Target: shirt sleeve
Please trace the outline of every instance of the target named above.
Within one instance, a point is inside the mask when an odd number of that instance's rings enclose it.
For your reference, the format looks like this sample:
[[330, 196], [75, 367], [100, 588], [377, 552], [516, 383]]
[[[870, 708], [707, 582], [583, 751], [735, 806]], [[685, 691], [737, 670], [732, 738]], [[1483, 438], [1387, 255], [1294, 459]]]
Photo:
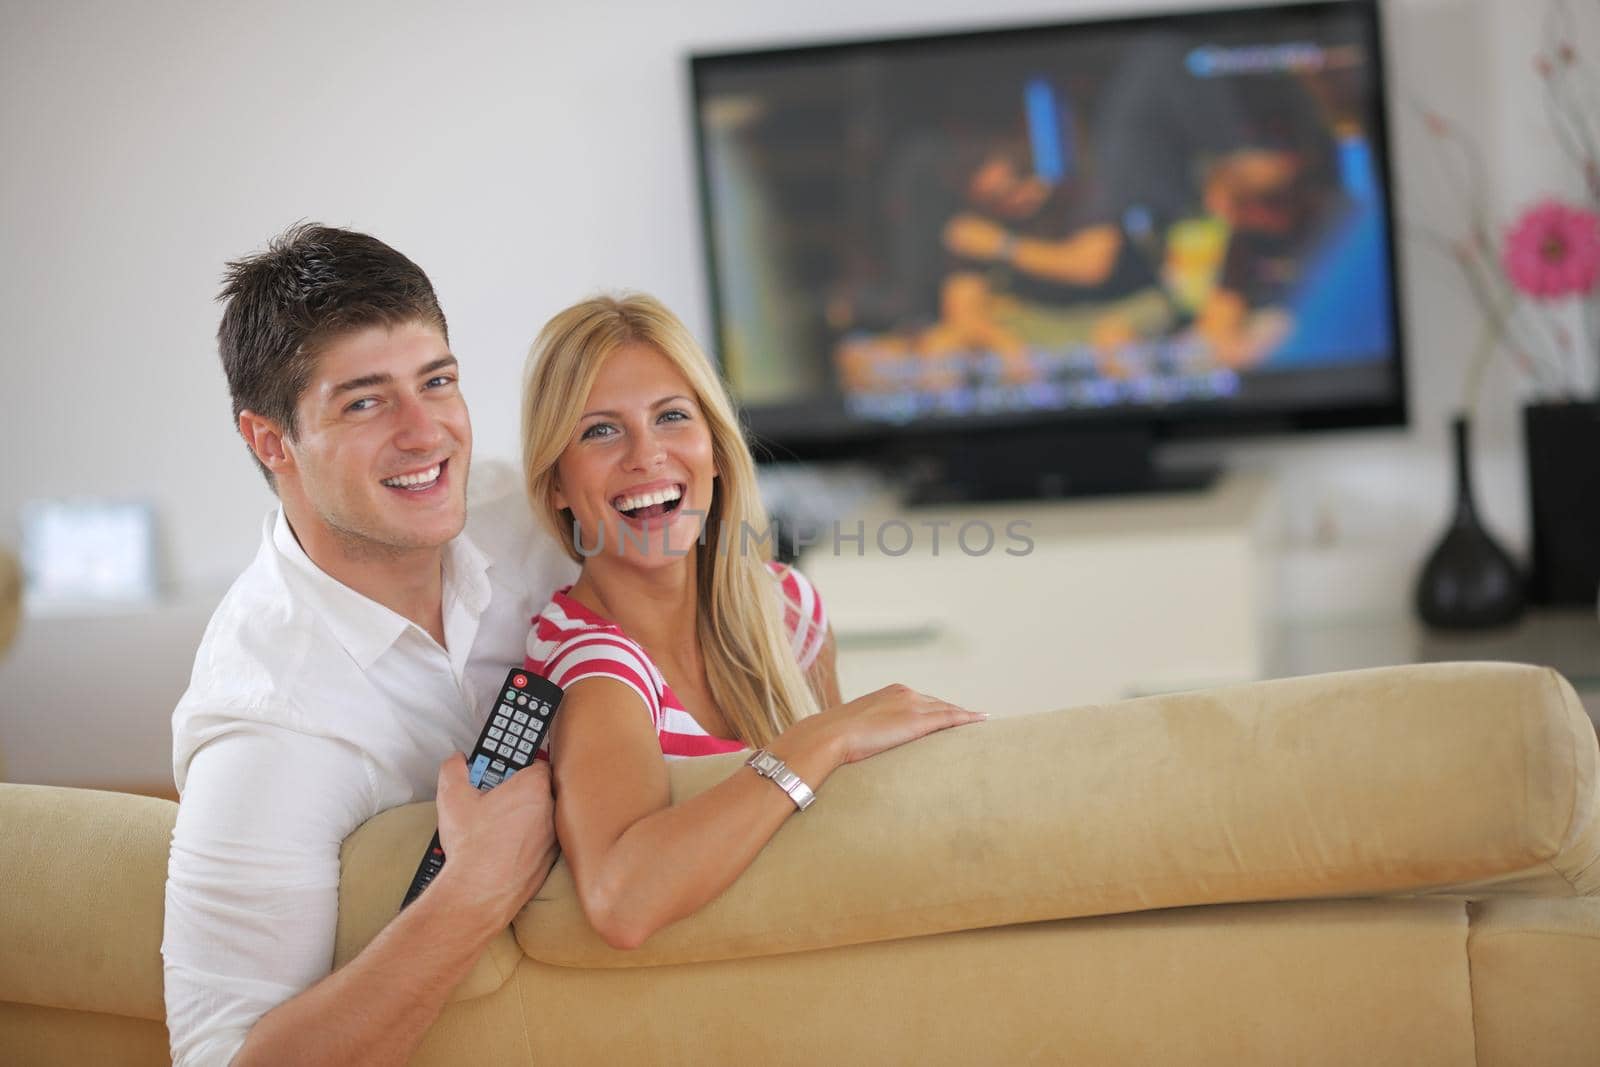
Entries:
[[568, 638], [557, 645], [541, 668], [532, 668], [563, 689], [585, 678], [604, 677], [623, 682], [641, 697], [658, 734], [663, 727], [663, 711], [653, 665], [643, 650], [636, 643], [617, 633], [586, 631]]
[[191, 760], [173, 834], [166, 891], [163, 954], [167, 1017], [174, 1067], [225, 1065], [236, 1055], [252, 1025], [265, 1013], [302, 992], [331, 971], [337, 918], [341, 843], [375, 810], [373, 782], [363, 756], [345, 743], [252, 722], [206, 743]]
[[804, 672], [812, 667], [826, 642], [828, 622], [821, 598], [812, 583], [793, 567], [773, 562], [771, 568], [778, 585], [785, 606], [784, 621], [798, 664]]

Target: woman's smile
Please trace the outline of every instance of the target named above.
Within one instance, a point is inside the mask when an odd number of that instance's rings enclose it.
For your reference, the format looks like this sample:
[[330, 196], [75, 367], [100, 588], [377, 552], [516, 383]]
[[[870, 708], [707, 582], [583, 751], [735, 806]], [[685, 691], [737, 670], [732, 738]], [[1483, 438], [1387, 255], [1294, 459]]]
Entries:
[[633, 491], [614, 500], [612, 505], [629, 525], [638, 529], [651, 530], [664, 528], [681, 508], [686, 487], [680, 483], [675, 483], [664, 488], [645, 491]]

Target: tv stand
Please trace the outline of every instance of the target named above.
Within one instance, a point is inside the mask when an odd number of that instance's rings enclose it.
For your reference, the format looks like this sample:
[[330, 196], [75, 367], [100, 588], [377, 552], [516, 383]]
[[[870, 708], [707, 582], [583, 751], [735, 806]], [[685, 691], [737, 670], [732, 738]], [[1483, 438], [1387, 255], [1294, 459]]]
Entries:
[[924, 474], [913, 481], [905, 503], [910, 507], [919, 508], [956, 504], [1201, 491], [1213, 487], [1220, 473], [1217, 467], [1174, 468], [1157, 463], [1153, 434], [1146, 428], [1109, 427], [1102, 429], [1033, 429], [971, 436], [954, 443], [947, 441], [921, 449], [917, 454], [927, 461]]
[[970, 708], [1004, 715], [1264, 678], [1270, 666], [1269, 616], [1276, 599], [1277, 564], [1272, 550], [1278, 495], [1270, 476], [1234, 471], [1208, 491], [1176, 495], [951, 506], [908, 513], [890, 494], [863, 503], [857, 513], [839, 517], [840, 538], [830, 530], [816, 537], [798, 564], [819, 590], [836, 635], [841, 686], [850, 698], [898, 681]]

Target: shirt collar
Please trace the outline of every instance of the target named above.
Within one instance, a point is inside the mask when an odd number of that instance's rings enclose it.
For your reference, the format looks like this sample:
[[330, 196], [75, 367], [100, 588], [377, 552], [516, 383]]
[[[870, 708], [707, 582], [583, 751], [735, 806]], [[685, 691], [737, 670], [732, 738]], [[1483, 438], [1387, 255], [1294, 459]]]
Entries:
[[[400, 614], [341, 583], [315, 564], [299, 544], [281, 507], [270, 521], [270, 539], [287, 572], [296, 578], [297, 591], [307, 599], [340, 644], [363, 671], [368, 669], [410, 629], [425, 637], [425, 632]], [[453, 599], [475, 617], [479, 616], [489, 603], [488, 559], [462, 533], [444, 547], [442, 609], [447, 616]]]

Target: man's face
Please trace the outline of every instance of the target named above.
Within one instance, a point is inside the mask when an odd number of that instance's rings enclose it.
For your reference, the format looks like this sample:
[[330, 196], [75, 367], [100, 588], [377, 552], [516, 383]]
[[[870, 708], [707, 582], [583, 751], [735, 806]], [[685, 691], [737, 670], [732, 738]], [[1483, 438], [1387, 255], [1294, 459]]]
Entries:
[[431, 324], [412, 322], [393, 327], [373, 326], [345, 335], [326, 347], [317, 360], [315, 373], [297, 405], [297, 436], [282, 443], [292, 466], [278, 477], [280, 495], [295, 500], [296, 533], [303, 543], [334, 541], [346, 555], [381, 556], [439, 547], [461, 532], [465, 519], [465, 494], [471, 450], [471, 422], [458, 386], [458, 367], [441, 332]]

